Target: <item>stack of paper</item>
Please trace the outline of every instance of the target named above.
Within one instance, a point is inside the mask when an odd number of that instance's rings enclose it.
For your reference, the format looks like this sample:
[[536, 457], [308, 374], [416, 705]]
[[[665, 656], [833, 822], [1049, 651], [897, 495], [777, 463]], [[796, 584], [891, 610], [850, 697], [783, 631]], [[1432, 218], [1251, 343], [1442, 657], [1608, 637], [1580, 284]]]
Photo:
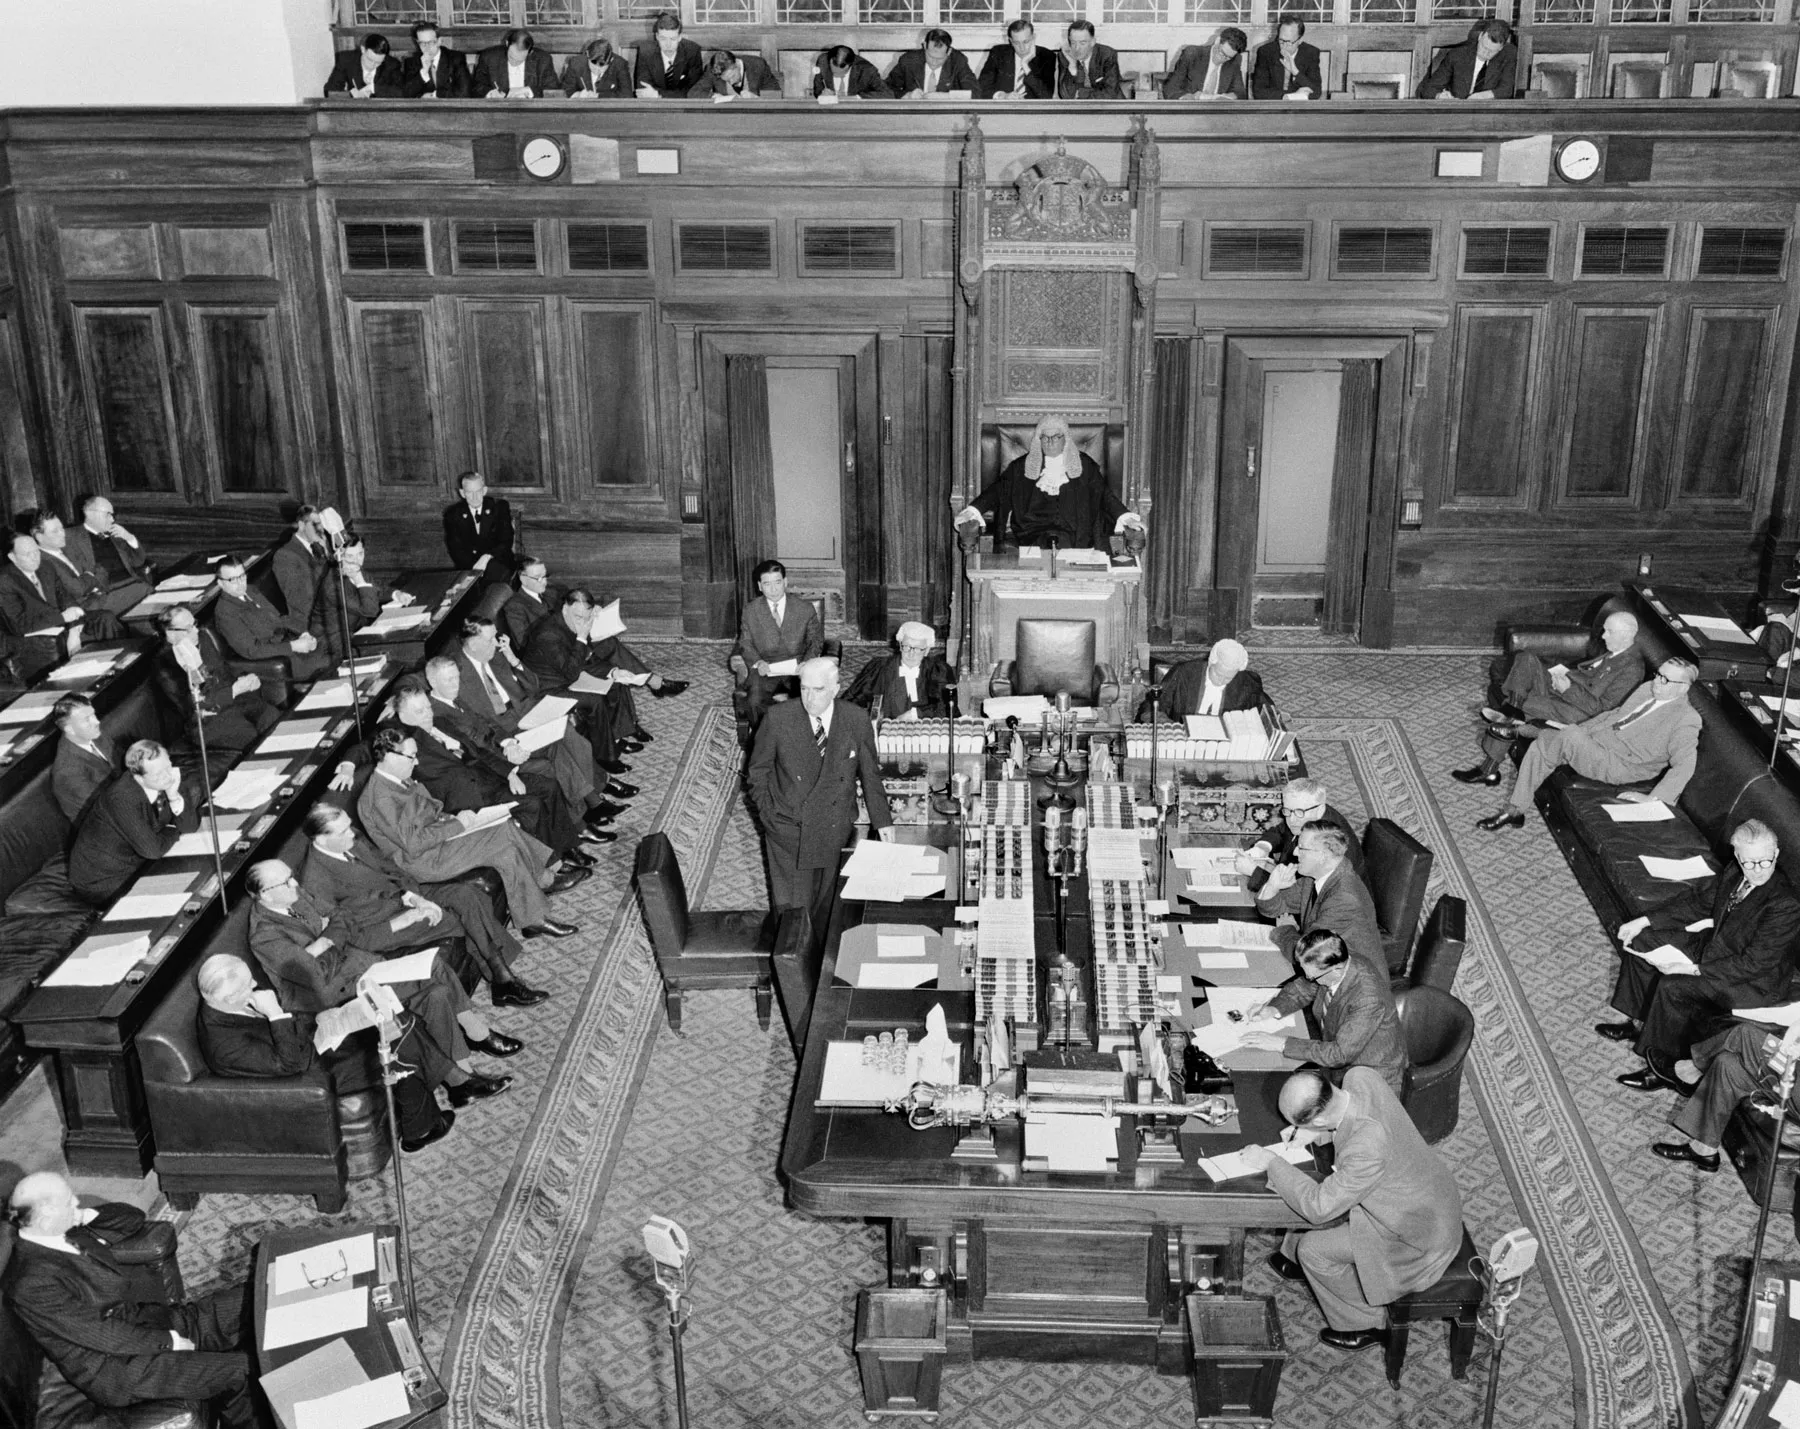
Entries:
[[65, 683], [94, 680], [113, 670], [124, 651], [112, 650], [80, 655], [53, 670], [48, 678], [53, 683]]
[[476, 831], [503, 823], [509, 818], [516, 801], [510, 801], [505, 803], [484, 807], [476, 812], [469, 825], [451, 838], [457, 838]]
[[42, 986], [111, 986], [116, 984], [150, 951], [149, 933], [111, 933], [88, 938], [42, 980]]
[[899, 902], [909, 898], [928, 897], [944, 889], [946, 881], [942, 854], [928, 845], [888, 843], [877, 838], [858, 842], [844, 868], [846, 881], [842, 894], [847, 899], [880, 902]]
[[1025, 1118], [1025, 1157], [1044, 1159], [1052, 1172], [1105, 1172], [1116, 1169], [1118, 1117], [1094, 1114], [1068, 1113], [1030, 1113]]
[[303, 1284], [302, 1289], [279, 1296], [269, 1295], [264, 1323], [263, 1350], [271, 1350], [364, 1328], [368, 1325], [368, 1287], [353, 1284], [348, 1277], [321, 1285], [317, 1290]]
[[205, 875], [191, 872], [147, 875], [136, 880], [128, 893], [116, 900], [103, 916], [103, 921], [128, 921], [167, 918], [177, 914], [186, 902], [192, 888]]
[[276, 1257], [271, 1268], [271, 1295], [282, 1296], [303, 1289], [334, 1276], [342, 1278], [373, 1272], [376, 1264], [373, 1233], [364, 1232], [330, 1241]]
[[214, 583], [214, 575], [208, 571], [170, 576], [159, 582], [156, 588], [157, 592], [184, 591], [203, 591]]
[[357, 638], [378, 636], [428, 624], [431, 612], [419, 606], [404, 606], [391, 609], [385, 609], [374, 619], [356, 633]]
[[1613, 821], [1627, 823], [1668, 821], [1676, 817], [1668, 805], [1658, 800], [1644, 802], [1602, 803], [1602, 808]]
[[1186, 874], [1188, 889], [1200, 892], [1215, 892], [1239, 889], [1242, 885], [1242, 879], [1235, 869], [1236, 849], [1225, 847], [1182, 847], [1171, 850], [1171, 857], [1176, 867]]
[[283, 771], [254, 772], [242, 767], [232, 770], [223, 783], [215, 788], [211, 801], [216, 808], [251, 810], [257, 809], [267, 803], [284, 783], [287, 775]]
[[539, 701], [519, 721], [520, 729], [531, 729], [566, 716], [577, 707], [578, 701], [569, 697], [549, 695]]
[[47, 716], [61, 695], [55, 691], [35, 691], [22, 695], [0, 710], [0, 725], [22, 725], [39, 723]]
[[1640, 854], [1640, 859], [1649, 874], [1655, 878], [1668, 881], [1683, 881], [1708, 877], [1715, 872], [1703, 856], [1696, 855], [1683, 859], [1672, 859]]
[[1182, 925], [1184, 938], [1192, 945], [1248, 950], [1277, 948], [1273, 926], [1262, 923], [1222, 919], [1215, 922], [1191, 922]]
[[1091, 827], [1088, 838], [1088, 875], [1091, 880], [1141, 881], [1145, 875], [1141, 841], [1136, 829]]
[[589, 637], [591, 643], [599, 643], [624, 633], [627, 627], [622, 618], [619, 599], [594, 610]]
[[302, 712], [335, 708], [350, 708], [355, 700], [348, 679], [322, 679], [315, 682], [301, 701], [294, 706], [295, 711]]
[[157, 590], [145, 597], [127, 613], [126, 619], [140, 619], [175, 606], [189, 603], [194, 598], [191, 590]]
[[1696, 615], [1681, 613], [1680, 619], [1709, 638], [1717, 641], [1750, 645], [1755, 643], [1750, 636], [1731, 619], [1720, 617]]
[[528, 728], [522, 726], [514, 738], [526, 751], [534, 751], [560, 742], [566, 735], [568, 728], [568, 716], [564, 715], [555, 719], [535, 724]]
[[1041, 724], [1043, 716], [1051, 707], [1049, 701], [1042, 695], [990, 697], [983, 700], [981, 712], [983, 719], [991, 723], [1003, 723], [1009, 717], [1018, 717], [1021, 727], [1034, 727]]
[[288, 719], [269, 732], [255, 748], [258, 755], [299, 752], [316, 748], [324, 739], [332, 724], [329, 716], [310, 719]]

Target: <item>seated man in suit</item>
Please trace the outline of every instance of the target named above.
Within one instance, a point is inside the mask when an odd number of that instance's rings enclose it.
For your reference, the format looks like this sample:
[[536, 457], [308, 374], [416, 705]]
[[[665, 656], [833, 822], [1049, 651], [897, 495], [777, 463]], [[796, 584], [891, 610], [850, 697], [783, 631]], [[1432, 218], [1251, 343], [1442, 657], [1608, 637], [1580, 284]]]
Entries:
[[483, 50], [478, 57], [473, 80], [473, 96], [494, 99], [533, 99], [560, 92], [554, 60], [550, 54], [539, 49], [529, 29], [516, 28], [507, 31], [503, 43]]
[[122, 641], [128, 633], [109, 603], [106, 580], [96, 572], [80, 569], [68, 554], [68, 533], [60, 518], [45, 509], [20, 517], [21, 529], [27, 529], [44, 555], [38, 572], [47, 589], [54, 587], [51, 602], [65, 611], [76, 606], [84, 612], [81, 624], [83, 645]]
[[[231, 953], [209, 955], [196, 974], [202, 1001], [197, 1017], [198, 1040], [206, 1064], [215, 1076], [251, 1078], [296, 1078], [320, 1067], [338, 1098], [375, 1090], [382, 1085], [378, 1062], [362, 1033], [354, 1034], [332, 1051], [318, 1055], [313, 1038], [315, 1019], [290, 1014], [272, 989], [257, 986], [248, 964]], [[439, 1111], [432, 1089], [410, 1069], [392, 1085], [403, 1151], [415, 1152], [445, 1136], [454, 1124], [454, 1112]], [[422, 1025], [415, 1020], [404, 1034], [391, 1022], [377, 1034], [397, 1043], [396, 1057], [410, 1068], [417, 1067], [423, 1054], [417, 1043]]]
[[1066, 418], [1048, 415], [1037, 423], [1025, 454], [1015, 459], [954, 518], [959, 529], [977, 525], [993, 532], [996, 550], [1025, 545], [1107, 549], [1113, 536], [1131, 526], [1143, 531], [1144, 523], [1136, 513], [1127, 510], [1093, 458], [1076, 446]]
[[466, 98], [471, 95], [472, 81], [466, 55], [442, 44], [437, 24], [422, 20], [410, 27], [415, 52], [402, 60], [400, 91], [402, 97], [411, 99]]
[[1007, 24], [1007, 43], [991, 47], [977, 81], [977, 98], [1007, 100], [1050, 99], [1056, 96], [1058, 59], [1055, 51], [1041, 50], [1036, 46], [1034, 28], [1028, 19], [1018, 19]]
[[1096, 31], [1091, 22], [1080, 18], [1067, 26], [1065, 47], [1060, 55], [1057, 97], [1065, 99], [1121, 99], [1125, 98], [1116, 51], [1112, 47], [1096, 43]]
[[1466, 42], [1446, 48], [1418, 89], [1418, 97], [1423, 99], [1484, 101], [1516, 97], [1517, 51], [1510, 26], [1504, 20], [1494, 19], [1479, 24]]
[[857, 55], [851, 46], [839, 44], [821, 53], [815, 63], [811, 92], [815, 99], [829, 96], [839, 101], [866, 98], [889, 98], [889, 92], [878, 71], [873, 64]]
[[[248, 939], [250, 950], [285, 1011], [311, 1020], [357, 996], [366, 975], [383, 960], [375, 953], [351, 943], [320, 902], [300, 886], [289, 867], [278, 859], [252, 864], [244, 885], [252, 898]], [[523, 1048], [519, 1040], [493, 1030], [475, 1007], [441, 955], [434, 957], [429, 980], [391, 983], [396, 998], [418, 1020], [421, 1072], [429, 1086], [446, 1085], [452, 1109], [504, 1092], [512, 1084], [511, 1076], [489, 1077], [472, 1070], [471, 1052], [509, 1058]]]
[[571, 56], [564, 68], [562, 78], [563, 93], [570, 98], [585, 99], [634, 97], [629, 68], [624, 56], [614, 51], [610, 40], [602, 36], [587, 42], [580, 51]]
[[[518, 571], [518, 589], [500, 610], [499, 624], [514, 655], [524, 654], [533, 626], [562, 606], [568, 592], [550, 582], [546, 564], [535, 557], [520, 556]], [[623, 669], [629, 680], [637, 680], [657, 699], [679, 696], [690, 687], [687, 681], [668, 679], [651, 669], [646, 661], [617, 635], [591, 642], [591, 654]], [[640, 743], [652, 742], [640, 726], [630, 739]]]
[[1251, 97], [1260, 100], [1311, 100], [1324, 98], [1319, 49], [1302, 41], [1307, 27], [1303, 20], [1283, 16], [1276, 22], [1277, 39], [1264, 44], [1257, 52], [1251, 78]]
[[163, 745], [151, 740], [138, 740], [126, 750], [123, 770], [95, 796], [76, 833], [68, 858], [69, 883], [81, 897], [98, 906], [110, 904], [147, 863], [164, 857], [179, 837], [198, 828], [197, 801], [186, 798], [180, 788], [180, 777]]
[[1359, 881], [1365, 877], [1365, 858], [1358, 835], [1350, 820], [1328, 802], [1328, 787], [1321, 781], [1310, 778], [1291, 779], [1282, 789], [1282, 821], [1270, 827], [1266, 834], [1237, 856], [1235, 863], [1236, 871], [1249, 880], [1248, 887], [1253, 891], [1260, 890], [1275, 866], [1293, 864], [1300, 834], [1309, 823], [1316, 821], [1334, 826], [1343, 831], [1347, 842], [1346, 856]]
[[[1695, 1045], [1691, 1056], [1702, 1077], [1691, 1094], [1679, 1100], [1669, 1119], [1682, 1140], [1652, 1143], [1651, 1152], [1662, 1159], [1689, 1163], [1705, 1173], [1716, 1173], [1722, 1164], [1719, 1152], [1722, 1134], [1741, 1103], [1748, 1099], [1754, 1111], [1771, 1117], [1779, 1108], [1779, 1081], [1800, 1052], [1800, 1021], [1785, 1027], [1740, 1021]], [[1800, 1121], [1800, 1087], [1798, 1083], [1789, 1094], [1788, 1119]], [[1789, 1003], [1785, 1010], [1800, 1020], [1800, 1007]]]
[[636, 97], [643, 99], [676, 99], [685, 97], [702, 76], [703, 54], [699, 44], [682, 37], [683, 26], [679, 14], [672, 10], [663, 10], [655, 16], [652, 28], [653, 44], [638, 46], [633, 77]]
[[86, 614], [78, 604], [59, 607], [55, 599], [62, 593], [42, 567], [43, 551], [29, 534], [13, 534], [7, 561], [0, 569], [0, 630], [21, 642], [16, 657], [21, 677], [27, 684], [78, 651], [82, 643], [81, 625]]
[[[1618, 934], [1624, 954], [1610, 1004], [1627, 1020], [1596, 1025], [1596, 1032], [1611, 1041], [1632, 1041], [1645, 1067], [1616, 1079], [1634, 1090], [1674, 1089], [1687, 1095], [1692, 1089], [1675, 1072], [1675, 1062], [1687, 1056], [1692, 1044], [1721, 1029], [1733, 1008], [1771, 1006], [1791, 998], [1800, 928], [1800, 900], [1778, 866], [1779, 844], [1771, 828], [1752, 818], [1734, 828], [1730, 841], [1738, 867], [1721, 873], [1706, 896], [1691, 886], [1665, 907], [1621, 925]], [[1668, 943], [1686, 954], [1698, 969], [1692, 974], [1665, 977], [1632, 948], [1641, 936], [1651, 949]]]
[[1684, 659], [1672, 658], [1663, 662], [1651, 682], [1638, 687], [1619, 707], [1568, 727], [1550, 731], [1533, 741], [1519, 769], [1509, 807], [1477, 822], [1488, 832], [1523, 827], [1537, 789], [1561, 764], [1584, 777], [1619, 786], [1661, 776], [1649, 794], [1627, 789], [1617, 796], [1621, 801], [1675, 803], [1694, 772], [1702, 723], [1699, 712], [1692, 707], [1687, 694], [1698, 676], [1698, 667]]
[[118, 1202], [84, 1210], [67, 1180], [55, 1171], [39, 1171], [22, 1178], [10, 1193], [9, 1218], [19, 1233], [0, 1288], [40, 1348], [68, 1382], [97, 1405], [113, 1410], [158, 1401], [207, 1401], [225, 1429], [255, 1429], [264, 1422], [252, 1394], [253, 1290], [247, 1282], [227, 1286], [201, 1299], [172, 1304], [139, 1302], [112, 1248], [142, 1232], [147, 1220], [137, 1208]]
[[152, 591], [155, 572], [146, 559], [136, 537], [116, 521], [111, 501], [102, 495], [88, 495], [80, 503], [82, 523], [66, 530], [66, 554], [81, 571], [98, 576], [106, 584], [106, 607], [121, 616]]
[[[351, 658], [355, 633], [370, 624], [386, 606], [405, 606], [413, 603], [413, 595], [371, 580], [365, 573], [366, 547], [360, 535], [347, 531], [338, 544], [334, 560], [328, 564], [322, 576], [308, 626], [333, 667]], [[346, 623], [350, 639], [346, 641]]]
[[371, 32], [357, 49], [337, 52], [333, 70], [324, 87], [325, 96], [342, 95], [357, 99], [403, 97], [401, 63], [391, 55], [391, 44], [384, 35]]
[[[644, 742], [628, 690], [616, 674], [631, 673], [617, 657], [617, 646], [591, 640], [595, 613], [591, 595], [579, 588], [566, 592], [558, 609], [534, 625], [519, 655], [537, 677], [542, 690], [578, 700], [584, 732], [593, 744], [600, 767], [614, 776], [629, 772], [629, 767], [617, 755], [641, 749]], [[635, 786], [619, 785], [620, 791], [636, 792]]]
[[1322, 1227], [1347, 1215], [1346, 1224], [1289, 1235], [1270, 1263], [1282, 1277], [1309, 1283], [1328, 1322], [1319, 1339], [1335, 1349], [1360, 1350], [1385, 1341], [1385, 1306], [1406, 1293], [1430, 1287], [1444, 1275], [1457, 1255], [1463, 1236], [1461, 1192], [1444, 1159], [1423, 1140], [1403, 1106], [1375, 1070], [1352, 1066], [1336, 1089], [1321, 1071], [1295, 1071], [1282, 1087], [1278, 1101], [1283, 1116], [1315, 1142], [1330, 1140], [1334, 1149], [1333, 1171], [1321, 1182], [1254, 1142], [1242, 1152], [1252, 1172], [1265, 1172], [1270, 1189], [1310, 1224]]
[[1243, 31], [1235, 27], [1220, 29], [1212, 44], [1186, 47], [1178, 55], [1176, 65], [1164, 81], [1161, 96], [1166, 100], [1244, 100], [1249, 98], [1248, 65], [1244, 56], [1249, 43]]
[[103, 733], [99, 717], [87, 695], [71, 693], [60, 698], [51, 712], [61, 735], [52, 769], [52, 791], [60, 809], [72, 825], [78, 824], [98, 791], [122, 769], [112, 740]]
[[747, 604], [740, 620], [739, 650], [747, 669], [748, 721], [754, 731], [770, 704], [787, 699], [798, 690], [798, 665], [822, 654], [824, 629], [816, 607], [808, 598], [788, 595], [786, 566], [775, 560], [765, 560], [756, 566], [751, 575], [760, 595]]
[[877, 718], [909, 720], [946, 718], [954, 695], [954, 675], [943, 656], [931, 653], [936, 638], [931, 627], [915, 620], [903, 623], [896, 635], [898, 654], [873, 658], [861, 670], [843, 697]]
[[1352, 958], [1342, 938], [1327, 928], [1314, 928], [1299, 941], [1295, 959], [1301, 975], [1288, 981], [1271, 1001], [1248, 1015], [1249, 1023], [1273, 1021], [1307, 1008], [1317, 1036], [1297, 1037], [1255, 1030], [1245, 1033], [1243, 1046], [1279, 1052], [1289, 1061], [1312, 1064], [1328, 1070], [1359, 1066], [1371, 1068], [1398, 1098], [1403, 1094], [1408, 1060], [1388, 975], [1372, 967], [1366, 959]]
[[708, 58], [705, 70], [688, 92], [690, 98], [754, 99], [767, 95], [780, 97], [780, 82], [760, 56], [748, 53], [740, 56], [729, 50], [715, 50]]
[[458, 478], [460, 498], [443, 509], [443, 523], [446, 547], [453, 566], [459, 570], [473, 570], [481, 574], [485, 584], [510, 584], [516, 569], [514, 553], [515, 535], [509, 503], [488, 493], [484, 477], [477, 471], [468, 471]]
[[304, 504], [297, 512], [295, 530], [276, 550], [272, 558], [272, 569], [288, 622], [301, 630], [309, 629], [320, 585], [330, 565], [329, 543], [318, 508]]
[[1316, 928], [1326, 928], [1336, 932], [1353, 954], [1364, 958], [1383, 979], [1388, 976], [1387, 960], [1372, 897], [1346, 858], [1351, 841], [1344, 829], [1316, 820], [1304, 826], [1298, 838], [1293, 864], [1277, 865], [1270, 873], [1257, 899], [1258, 911], [1277, 922], [1273, 933], [1279, 947], [1291, 957], [1300, 940]]
[[233, 677], [212, 631], [199, 628], [192, 610], [175, 606], [157, 617], [166, 643], [156, 654], [153, 675], [166, 710], [180, 715], [187, 739], [197, 745], [203, 731], [208, 757], [230, 763], [280, 720], [281, 710], [263, 698], [261, 677], [252, 672]]
[[974, 95], [978, 83], [967, 57], [955, 48], [949, 31], [934, 27], [925, 34], [922, 48], [902, 53], [887, 79], [888, 91], [896, 98], [915, 99], [959, 91]]
[[1490, 697], [1499, 704], [1483, 706], [1481, 713], [1488, 725], [1481, 740], [1484, 758], [1479, 766], [1451, 771], [1458, 782], [1498, 785], [1500, 770], [1516, 739], [1537, 737], [1540, 723], [1559, 729], [1618, 707], [1642, 683], [1643, 661], [1636, 647], [1637, 617], [1628, 611], [1615, 611], [1602, 624], [1602, 653], [1571, 668], [1559, 664], [1548, 667], [1532, 652], [1522, 650], [1496, 660], [1490, 672]]
[[[319, 640], [300, 624], [278, 613], [265, 597], [250, 588], [244, 563], [229, 556], [217, 566], [220, 593], [214, 605], [213, 626], [227, 653], [241, 660], [284, 659], [295, 682], [308, 682], [329, 668], [328, 659], [319, 649]], [[278, 678], [264, 682], [276, 700], [285, 699], [285, 682]]]
[[[1247, 649], [1235, 639], [1223, 638], [1215, 642], [1206, 660], [1186, 660], [1169, 671], [1163, 681], [1156, 708], [1161, 716], [1178, 722], [1189, 715], [1219, 715], [1238, 710], [1255, 709], [1267, 702], [1259, 674], [1249, 668], [1250, 658]], [[1146, 695], [1137, 712], [1139, 722], [1150, 719], [1150, 699]]]

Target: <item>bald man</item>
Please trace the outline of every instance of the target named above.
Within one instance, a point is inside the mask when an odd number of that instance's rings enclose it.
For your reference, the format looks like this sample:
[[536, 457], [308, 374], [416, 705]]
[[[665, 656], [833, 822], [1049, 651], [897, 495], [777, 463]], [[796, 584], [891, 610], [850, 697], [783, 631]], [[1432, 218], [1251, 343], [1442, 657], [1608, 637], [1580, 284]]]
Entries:
[[931, 651], [936, 639], [931, 626], [911, 621], [902, 624], [896, 636], [897, 653], [876, 658], [864, 666], [843, 697], [850, 703], [869, 711], [874, 718], [912, 720], [947, 717], [954, 694], [954, 677], [944, 657]]
[[[1205, 661], [1191, 660], [1176, 666], [1164, 677], [1157, 705], [1160, 715], [1178, 721], [1190, 715], [1219, 715], [1237, 710], [1257, 708], [1268, 701], [1258, 674], [1249, 668], [1250, 660], [1246, 647], [1232, 638], [1217, 640]], [[1150, 720], [1150, 701], [1147, 695], [1136, 712], [1138, 721]]]

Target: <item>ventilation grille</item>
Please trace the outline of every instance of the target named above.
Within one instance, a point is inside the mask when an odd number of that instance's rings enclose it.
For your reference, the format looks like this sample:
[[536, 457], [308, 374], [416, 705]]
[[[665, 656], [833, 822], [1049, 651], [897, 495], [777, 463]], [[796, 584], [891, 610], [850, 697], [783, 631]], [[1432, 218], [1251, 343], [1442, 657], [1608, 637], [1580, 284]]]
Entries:
[[772, 271], [773, 230], [767, 225], [719, 225], [683, 224], [678, 227], [678, 247], [680, 266], [684, 271]]
[[572, 272], [643, 272], [649, 270], [649, 241], [647, 224], [571, 223], [567, 227], [568, 266]]
[[803, 273], [826, 275], [851, 273], [897, 275], [899, 271], [898, 228], [894, 224], [860, 225], [803, 224], [801, 228], [801, 269]]
[[423, 223], [347, 222], [343, 224], [345, 268], [351, 271], [426, 272], [429, 268]]
[[1787, 230], [1777, 228], [1706, 227], [1703, 231], [1697, 275], [1706, 278], [1779, 278], [1783, 266]]
[[461, 221], [455, 224], [454, 236], [456, 265], [459, 272], [504, 272], [537, 271], [538, 263], [535, 224], [529, 221]]
[[1549, 227], [1506, 227], [1464, 229], [1464, 275], [1512, 277], [1547, 276], [1549, 269], [1551, 231]]
[[1340, 276], [1430, 276], [1433, 252], [1433, 230], [1429, 228], [1347, 228], [1339, 229], [1337, 245], [1337, 271]]
[[1580, 267], [1580, 276], [1623, 277], [1661, 277], [1667, 269], [1668, 229], [1661, 227], [1590, 227], [1584, 231]]
[[1252, 275], [1265, 274], [1302, 275], [1306, 272], [1306, 227], [1211, 228], [1208, 235], [1207, 271], [1211, 275], [1236, 274]]

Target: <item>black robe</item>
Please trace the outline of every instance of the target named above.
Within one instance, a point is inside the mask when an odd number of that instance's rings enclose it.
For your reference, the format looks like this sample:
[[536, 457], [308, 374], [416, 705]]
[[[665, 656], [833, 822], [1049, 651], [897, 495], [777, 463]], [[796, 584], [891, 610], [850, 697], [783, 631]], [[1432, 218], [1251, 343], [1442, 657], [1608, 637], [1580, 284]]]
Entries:
[[1020, 457], [1008, 465], [997, 480], [972, 500], [971, 505], [987, 519], [987, 531], [995, 537], [996, 550], [1023, 545], [1047, 546], [1054, 540], [1060, 548], [1093, 548], [1108, 551], [1115, 526], [1127, 508], [1107, 484], [1096, 462], [1084, 452], [1080, 454], [1081, 476], [1065, 483], [1053, 497], [1045, 494], [1025, 474], [1026, 457]]
[[908, 698], [905, 683], [900, 674], [900, 659], [897, 654], [872, 659], [858, 674], [844, 695], [847, 701], [872, 712], [875, 698], [880, 697], [882, 719], [897, 718], [916, 707], [921, 719], [946, 717], [945, 690], [955, 679], [943, 655], [928, 653], [922, 662], [917, 679], [919, 698], [916, 704]]

